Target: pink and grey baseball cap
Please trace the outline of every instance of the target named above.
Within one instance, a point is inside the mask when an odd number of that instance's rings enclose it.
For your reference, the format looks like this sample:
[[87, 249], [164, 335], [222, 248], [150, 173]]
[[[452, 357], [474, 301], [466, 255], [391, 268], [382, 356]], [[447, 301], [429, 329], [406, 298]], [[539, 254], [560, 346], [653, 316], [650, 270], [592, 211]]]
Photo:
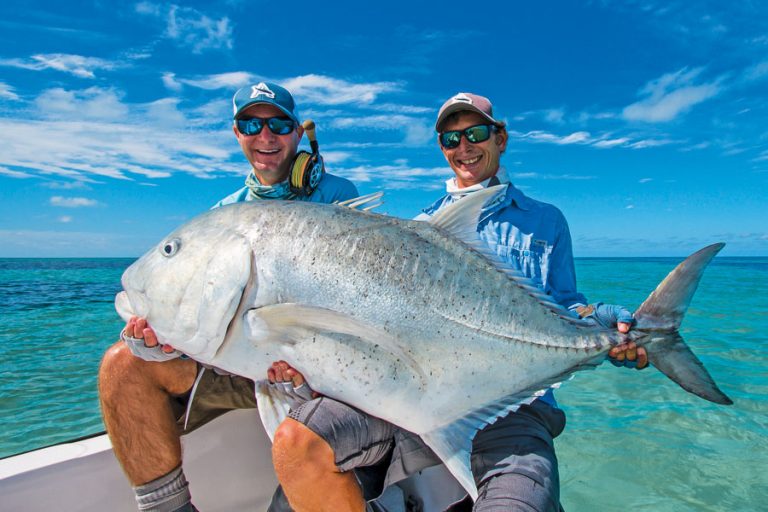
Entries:
[[475, 112], [481, 115], [491, 123], [500, 128], [505, 126], [505, 122], [494, 119], [492, 104], [488, 98], [478, 95], [470, 93], [458, 93], [443, 104], [439, 111], [435, 127], [436, 131], [440, 131], [441, 124], [446, 120], [448, 116], [456, 112], [463, 111], [470, 111]]

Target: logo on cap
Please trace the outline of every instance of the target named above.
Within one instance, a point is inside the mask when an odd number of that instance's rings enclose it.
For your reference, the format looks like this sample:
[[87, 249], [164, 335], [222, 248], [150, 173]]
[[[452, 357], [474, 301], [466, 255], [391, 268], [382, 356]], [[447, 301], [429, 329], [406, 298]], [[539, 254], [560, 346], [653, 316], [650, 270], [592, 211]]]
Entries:
[[267, 98], [274, 99], [276, 94], [271, 90], [269, 88], [264, 82], [262, 82], [252, 87], [252, 92], [250, 96], [251, 99], [255, 98], [261, 95], [265, 95]]
[[459, 102], [463, 102], [467, 103], [472, 104], [472, 99], [464, 94], [465, 93], [460, 93], [458, 94], [452, 98], [452, 102], [454, 103]]

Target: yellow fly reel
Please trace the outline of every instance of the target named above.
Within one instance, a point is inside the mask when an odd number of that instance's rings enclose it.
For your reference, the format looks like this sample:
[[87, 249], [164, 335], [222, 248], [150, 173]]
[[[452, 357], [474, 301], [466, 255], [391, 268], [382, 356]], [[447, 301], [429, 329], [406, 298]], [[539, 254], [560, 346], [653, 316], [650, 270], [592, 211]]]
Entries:
[[322, 157], [319, 153], [319, 146], [316, 139], [315, 128], [315, 123], [311, 120], [306, 120], [303, 124], [305, 131], [310, 142], [311, 152], [302, 151], [298, 152], [291, 166], [290, 179], [290, 187], [291, 191], [300, 196], [308, 196], [312, 194], [317, 187], [325, 171]]

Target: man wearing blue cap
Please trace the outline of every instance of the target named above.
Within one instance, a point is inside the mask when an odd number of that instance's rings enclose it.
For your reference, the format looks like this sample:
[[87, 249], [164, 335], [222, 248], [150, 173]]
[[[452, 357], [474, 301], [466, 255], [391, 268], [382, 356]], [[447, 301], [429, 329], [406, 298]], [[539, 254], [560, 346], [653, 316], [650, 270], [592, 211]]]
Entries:
[[[119, 341], [106, 352], [99, 371], [99, 392], [104, 421], [116, 455], [134, 489], [139, 510], [158, 512], [186, 512], [195, 511], [182, 467], [180, 435], [188, 433], [229, 410], [256, 407], [253, 381], [202, 367], [168, 346], [162, 345], [145, 319], [134, 317], [126, 324]], [[292, 94], [275, 83], [262, 82], [238, 90], [233, 98], [234, 116], [233, 130], [240, 146], [251, 167], [244, 187], [216, 203], [214, 207], [244, 201], [276, 199], [330, 203], [358, 197], [356, 187], [348, 180], [322, 172], [322, 160], [317, 153], [298, 152], [299, 141], [304, 133]]]

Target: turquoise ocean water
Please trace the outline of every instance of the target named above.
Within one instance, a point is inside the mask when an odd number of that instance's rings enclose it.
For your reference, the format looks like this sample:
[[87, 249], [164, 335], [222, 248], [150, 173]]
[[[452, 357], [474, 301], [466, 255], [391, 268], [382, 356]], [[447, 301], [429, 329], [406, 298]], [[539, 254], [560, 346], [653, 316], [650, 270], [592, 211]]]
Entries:
[[[768, 258], [717, 258], [706, 272], [682, 328], [682, 334], [735, 405], [728, 407], [712, 404], [687, 393], [652, 368], [644, 371], [620, 370], [606, 364], [594, 371], [579, 373], [556, 394], [568, 417], [568, 427], [556, 441], [561, 471], [563, 505], [567, 511], [621, 510], [676, 511], [768, 510], [768, 274]], [[115, 339], [122, 325], [112, 306], [121, 273], [132, 259], [0, 259], [0, 457], [103, 431], [98, 409], [96, 375], [101, 354]], [[580, 288], [590, 299], [636, 307], [680, 259], [670, 258], [595, 259], [577, 259], [577, 272]]]

